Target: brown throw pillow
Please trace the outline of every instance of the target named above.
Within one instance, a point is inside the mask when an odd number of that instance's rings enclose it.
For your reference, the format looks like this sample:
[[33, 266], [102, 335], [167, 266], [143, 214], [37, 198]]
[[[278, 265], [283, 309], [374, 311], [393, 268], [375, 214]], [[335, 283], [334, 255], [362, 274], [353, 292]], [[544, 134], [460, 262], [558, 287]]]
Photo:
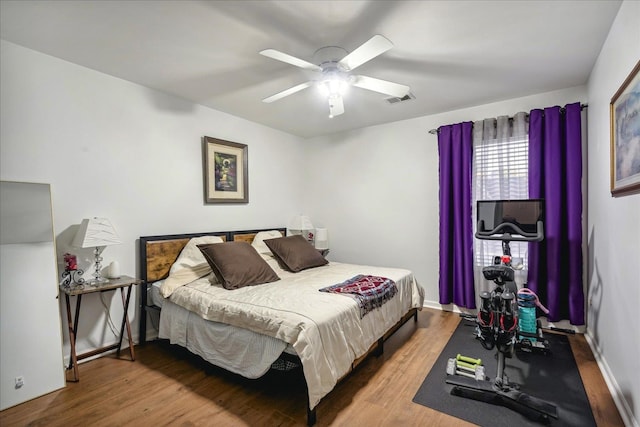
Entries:
[[328, 264], [328, 262], [305, 238], [300, 235], [295, 235], [286, 237], [271, 239], [265, 239], [264, 242], [278, 260], [283, 267], [292, 272], [298, 272], [309, 268], [316, 267]]
[[205, 244], [197, 245], [211, 267], [214, 273], [225, 289], [237, 289], [245, 286], [249, 286], [273, 282], [279, 280], [278, 276], [249, 243], [240, 241], [236, 242], [229, 242], [210, 244]]

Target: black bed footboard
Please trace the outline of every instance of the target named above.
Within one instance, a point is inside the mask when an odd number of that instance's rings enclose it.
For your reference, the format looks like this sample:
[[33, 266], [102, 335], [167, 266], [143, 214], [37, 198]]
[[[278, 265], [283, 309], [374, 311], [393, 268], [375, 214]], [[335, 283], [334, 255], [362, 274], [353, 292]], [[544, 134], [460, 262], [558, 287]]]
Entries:
[[[363, 360], [370, 354], [372, 353], [377, 357], [382, 356], [384, 349], [384, 342], [396, 331], [410, 319], [413, 318], [416, 323], [418, 319], [418, 308], [412, 308], [393, 326], [385, 333], [383, 337], [379, 338], [375, 345], [363, 356], [360, 358], [353, 364], [350, 372], [354, 370], [359, 364]], [[308, 389], [307, 391], [307, 426], [314, 426], [317, 420], [317, 408], [320, 402], [312, 409], [310, 409], [308, 394]], [[286, 353], [282, 353], [299, 361], [300, 359], [296, 356], [290, 355]]]

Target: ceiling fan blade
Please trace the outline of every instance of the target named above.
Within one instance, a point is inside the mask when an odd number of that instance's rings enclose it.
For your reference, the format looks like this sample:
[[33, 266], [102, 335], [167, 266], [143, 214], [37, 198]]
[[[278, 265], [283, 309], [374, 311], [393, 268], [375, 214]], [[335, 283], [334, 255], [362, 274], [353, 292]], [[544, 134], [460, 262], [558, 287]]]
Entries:
[[332, 95], [328, 98], [330, 114], [329, 115], [330, 118], [340, 115], [344, 113], [344, 108], [343, 99], [341, 95], [335, 94], [337, 95]]
[[380, 35], [374, 35], [373, 37], [339, 61], [339, 64], [348, 70], [352, 70], [368, 61], [392, 48], [393, 44], [386, 38]]
[[307, 88], [311, 86], [314, 83], [310, 81], [295, 86], [275, 94], [262, 100], [262, 101], [266, 103], [270, 103]]
[[262, 55], [283, 62], [305, 69], [315, 71], [322, 71], [322, 68], [317, 65], [311, 63], [303, 60], [282, 52], [272, 49], [268, 49], [258, 52]]
[[410, 90], [409, 86], [404, 85], [383, 80], [365, 76], [360, 75], [356, 76], [353, 76], [353, 80], [352, 84], [357, 87], [400, 98], [408, 94]]

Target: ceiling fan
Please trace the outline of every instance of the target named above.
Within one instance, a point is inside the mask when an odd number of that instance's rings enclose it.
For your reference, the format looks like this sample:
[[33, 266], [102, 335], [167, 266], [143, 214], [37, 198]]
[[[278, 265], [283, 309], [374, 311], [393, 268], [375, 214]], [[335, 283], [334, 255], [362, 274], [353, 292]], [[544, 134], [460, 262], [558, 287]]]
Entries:
[[354, 75], [350, 73], [359, 66], [380, 55], [393, 47], [392, 42], [380, 35], [375, 35], [349, 54], [344, 48], [332, 46], [320, 48], [314, 53], [314, 59], [317, 64], [311, 63], [274, 49], [268, 49], [258, 52], [264, 56], [296, 66], [303, 69], [320, 73], [319, 78], [302, 83], [263, 99], [264, 103], [270, 103], [315, 85], [321, 90], [326, 93], [329, 105], [329, 117], [334, 117], [344, 113], [343, 94], [349, 85], [400, 98], [408, 94], [410, 89], [408, 86], [362, 75]]

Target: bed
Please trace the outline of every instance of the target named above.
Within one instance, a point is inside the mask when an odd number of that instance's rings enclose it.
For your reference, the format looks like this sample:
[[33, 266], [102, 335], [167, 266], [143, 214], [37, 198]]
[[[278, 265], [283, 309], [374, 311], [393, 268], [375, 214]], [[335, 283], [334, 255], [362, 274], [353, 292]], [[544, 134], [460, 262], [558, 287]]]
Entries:
[[[306, 243], [300, 243], [295, 236], [285, 236], [285, 229], [276, 229], [184, 234], [140, 237], [140, 277], [145, 284], [140, 295], [140, 344], [146, 341], [147, 310], [160, 310], [158, 337], [184, 347], [215, 365], [248, 378], [258, 378], [274, 367], [301, 366], [307, 386], [307, 421], [310, 426], [315, 423], [317, 405], [349, 371], [370, 353], [382, 354], [384, 340], [409, 319], [417, 320], [417, 311], [423, 307], [424, 295], [410, 270], [328, 262]], [[355, 279], [374, 280], [380, 291], [384, 280], [385, 296], [371, 299], [339, 293], [352, 286]], [[268, 283], [251, 286], [235, 286], [236, 274], [249, 275], [257, 268], [271, 277]], [[231, 255], [224, 251], [233, 248], [242, 249], [242, 253]], [[237, 263], [246, 255], [253, 260]], [[253, 259], [256, 255], [260, 260], [254, 268]], [[310, 255], [303, 262], [298, 254]]]

